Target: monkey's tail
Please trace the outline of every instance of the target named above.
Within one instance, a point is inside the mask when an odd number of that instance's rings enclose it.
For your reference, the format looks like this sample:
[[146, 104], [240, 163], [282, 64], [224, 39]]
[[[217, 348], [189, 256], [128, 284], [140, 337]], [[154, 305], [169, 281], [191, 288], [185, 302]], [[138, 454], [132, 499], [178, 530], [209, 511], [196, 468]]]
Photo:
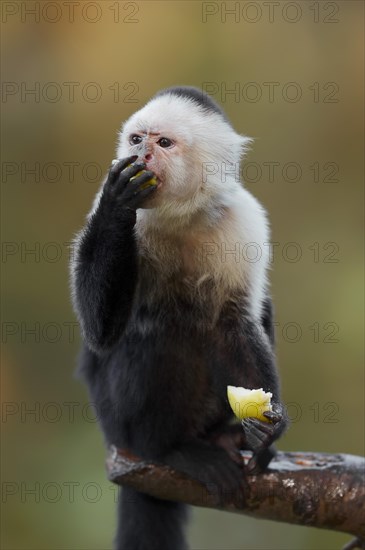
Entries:
[[187, 519], [187, 506], [181, 503], [159, 500], [124, 486], [119, 499], [118, 512], [118, 526], [115, 544], [115, 550], [188, 550], [184, 532]]

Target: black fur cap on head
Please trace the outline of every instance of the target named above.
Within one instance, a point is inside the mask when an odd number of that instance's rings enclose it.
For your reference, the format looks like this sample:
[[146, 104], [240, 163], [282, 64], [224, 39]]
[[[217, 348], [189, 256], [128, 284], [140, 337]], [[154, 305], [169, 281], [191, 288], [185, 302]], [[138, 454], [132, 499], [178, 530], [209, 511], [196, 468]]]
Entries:
[[223, 117], [226, 122], [230, 124], [230, 123], [224, 111], [208, 94], [197, 88], [188, 86], [174, 86], [162, 90], [157, 93], [154, 97], [156, 98], [164, 95], [171, 94], [192, 100], [198, 104], [204, 109], [218, 114]]

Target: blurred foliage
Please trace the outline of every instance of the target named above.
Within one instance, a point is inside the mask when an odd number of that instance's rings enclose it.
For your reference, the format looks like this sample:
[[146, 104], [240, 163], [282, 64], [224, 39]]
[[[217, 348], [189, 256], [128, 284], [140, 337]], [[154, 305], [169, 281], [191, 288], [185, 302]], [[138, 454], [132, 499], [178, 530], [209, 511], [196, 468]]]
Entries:
[[[115, 489], [105, 480], [103, 444], [84, 388], [73, 376], [79, 344], [79, 333], [72, 334], [74, 318], [69, 293], [67, 244], [82, 225], [100, 180], [114, 156], [116, 138], [120, 123], [160, 88], [176, 84], [208, 86], [223, 105], [237, 130], [256, 139], [245, 161], [246, 185], [269, 210], [275, 252], [271, 277], [277, 324], [278, 357], [282, 378], [283, 396], [294, 422], [279, 446], [288, 450], [364, 453], [363, 280], [363, 3], [358, 1], [322, 2], [280, 2], [271, 16], [266, 2], [225, 2], [226, 9], [236, 9], [236, 15], [224, 15], [224, 2], [150, 1], [138, 2], [81, 2], [75, 8], [73, 23], [64, 2], [31, 2], [3, 2], [2, 57], [3, 96], [2, 113], [2, 237], [3, 243], [2, 354], [2, 480], [3, 486], [2, 549], [7, 550], [110, 549], [115, 525]], [[333, 550], [349, 539], [344, 535], [203, 510], [194, 510], [190, 531], [192, 549]], [[39, 162], [40, 181], [29, 170]], [[28, 11], [38, 4], [39, 21]], [[39, 85], [39, 96], [23, 93]], [[70, 82], [74, 84], [74, 102], [69, 99]], [[223, 92], [237, 88], [239, 97]], [[90, 100], [101, 89], [100, 99]], [[68, 175], [73, 165], [74, 179]]]

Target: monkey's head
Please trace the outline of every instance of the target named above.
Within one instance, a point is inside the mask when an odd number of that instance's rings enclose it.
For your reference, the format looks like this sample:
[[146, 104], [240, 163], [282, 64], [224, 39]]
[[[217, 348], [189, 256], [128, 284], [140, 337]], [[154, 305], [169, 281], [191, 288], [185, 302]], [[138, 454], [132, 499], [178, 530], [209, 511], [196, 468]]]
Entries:
[[146, 207], [153, 207], [168, 215], [190, 214], [213, 203], [228, 203], [240, 185], [239, 178], [239, 163], [246, 146], [250, 139], [237, 134], [230, 124], [221, 108], [206, 94], [196, 88], [184, 87], [175, 87], [161, 91], [148, 102], [143, 108], [132, 115], [125, 123], [120, 134], [117, 156], [121, 158], [136, 154], [146, 165], [146, 169], [154, 172], [158, 180], [157, 190], [147, 202]]

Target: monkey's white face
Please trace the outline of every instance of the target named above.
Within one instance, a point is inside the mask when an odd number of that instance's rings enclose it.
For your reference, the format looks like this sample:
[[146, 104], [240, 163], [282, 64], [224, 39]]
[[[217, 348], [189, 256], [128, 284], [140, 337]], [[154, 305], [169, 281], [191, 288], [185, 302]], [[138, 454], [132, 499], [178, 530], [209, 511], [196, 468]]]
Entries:
[[[219, 114], [205, 110], [194, 101], [174, 95], [165, 95], [151, 100], [147, 105], [133, 115], [125, 124], [120, 135], [120, 141], [117, 152], [118, 159], [136, 154], [146, 165], [147, 169], [153, 171], [158, 179], [158, 187], [146, 207], [169, 206], [180, 210], [189, 205], [190, 209], [203, 205], [207, 199], [227, 188], [227, 177], [222, 177], [222, 165], [239, 164], [240, 158], [244, 145], [248, 140], [235, 132], [232, 128]], [[233, 178], [237, 187], [238, 183], [233, 177], [228, 178], [231, 187]]]
[[[186, 199], [192, 196], [196, 188], [197, 183], [194, 179], [194, 171], [191, 166], [185, 161], [193, 156], [184, 140], [169, 128], [157, 127], [150, 129], [137, 127], [135, 130], [131, 129], [126, 136], [126, 142], [127, 153], [122, 152], [123, 156], [134, 155], [138, 155], [138, 160], [143, 161], [146, 165], [146, 169], [154, 172], [158, 180], [157, 191], [154, 195], [153, 204], [157, 205], [157, 198], [159, 204], [163, 200]], [[190, 177], [186, 177], [190, 173]]]

